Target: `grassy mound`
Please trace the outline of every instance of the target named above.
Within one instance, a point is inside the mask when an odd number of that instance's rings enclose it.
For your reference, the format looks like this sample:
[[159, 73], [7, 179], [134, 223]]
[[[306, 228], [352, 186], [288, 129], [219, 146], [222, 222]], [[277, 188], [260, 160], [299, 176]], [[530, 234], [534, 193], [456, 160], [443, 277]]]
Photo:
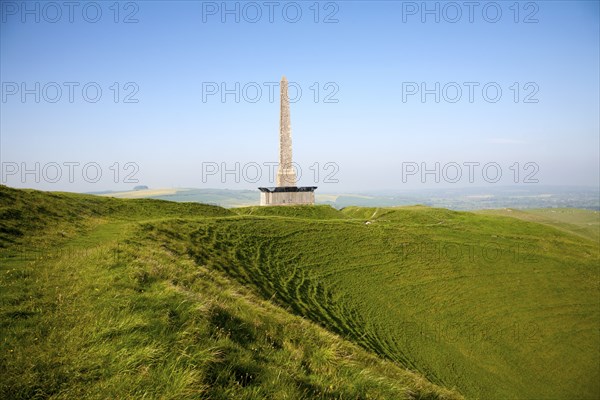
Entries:
[[[256, 207], [228, 210], [217, 207], [146, 200], [104, 199], [90, 196], [22, 191], [0, 187], [2, 250], [0, 270], [1, 397], [22, 398], [41, 397], [260, 398], [415, 398], [459, 398], [457, 391], [473, 399], [594, 399], [600, 397], [598, 267], [600, 259], [598, 242], [568, 228], [563, 220], [552, 222], [422, 207], [378, 208], [349, 207], [341, 211], [326, 207]], [[580, 215], [573, 227], [593, 224]]]
[[217, 206], [194, 203], [176, 203], [154, 199], [122, 200], [112, 198], [66, 193], [43, 192], [32, 190], [18, 190], [0, 184], [0, 248], [6, 248], [24, 241], [28, 243], [34, 242], [38, 245], [48, 245], [58, 238], [73, 237], [106, 219], [131, 221], [151, 218], [194, 217], [217, 217], [234, 215], [231, 211]]
[[[430, 383], [424, 378], [391, 361], [387, 361], [336, 335], [257, 296], [255, 292], [208, 265], [199, 265], [189, 236], [199, 226], [225, 224], [229, 226], [243, 220], [223, 209], [199, 205], [177, 204], [156, 201], [100, 199], [90, 196], [19, 191], [1, 187], [0, 207], [3, 215], [13, 215], [20, 209], [21, 235], [4, 230], [7, 247], [0, 255], [0, 398], [22, 399], [41, 398], [92, 398], [333, 399], [458, 399], [461, 395]], [[20, 220], [15, 217], [1, 222], [5, 228]], [[45, 235], [52, 238], [50, 246], [36, 240]], [[15, 255], [15, 242], [26, 252]], [[56, 229], [69, 231], [67, 235], [57, 234]]]
[[[198, 264], [222, 271], [256, 289], [265, 298], [273, 298], [297, 314], [307, 317], [373, 351], [423, 374], [440, 385], [457, 388], [469, 397], [490, 399], [523, 398], [597, 398], [600, 391], [597, 347], [599, 343], [598, 244], [547, 226], [508, 218], [420, 208], [379, 210], [379, 218], [370, 210], [356, 210], [362, 218], [355, 220], [310, 221], [289, 219], [282, 223], [275, 219], [225, 221], [176, 227], [181, 232], [189, 232], [192, 244], [191, 251]], [[365, 214], [374, 222], [365, 226]], [[161, 229], [173, 230], [166, 221]]]
[[350, 218], [357, 219], [362, 219], [366, 221], [390, 221], [414, 225], [421, 225], [442, 224], [465, 214], [460, 212], [443, 209], [424, 206], [410, 206], [383, 208], [377, 207], [372, 207], [366, 208], [353, 206], [342, 209], [342, 213]]
[[232, 209], [240, 215], [267, 216], [293, 218], [316, 219], [343, 219], [348, 217], [338, 210], [328, 205], [318, 205], [306, 206], [261, 206], [243, 207]]

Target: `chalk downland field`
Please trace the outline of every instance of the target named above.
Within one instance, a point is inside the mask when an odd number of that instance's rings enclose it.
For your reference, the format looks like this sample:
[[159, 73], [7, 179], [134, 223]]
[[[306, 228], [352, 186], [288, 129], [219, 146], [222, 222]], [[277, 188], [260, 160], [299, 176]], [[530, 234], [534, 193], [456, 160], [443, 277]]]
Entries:
[[327, 207], [249, 207], [228, 210], [207, 205], [146, 200], [126, 200], [0, 188], [0, 286], [0, 338], [0, 397], [157, 397], [370, 399], [523, 398], [592, 399], [600, 397], [598, 266], [600, 259], [598, 241], [549, 224], [499, 215], [479, 214], [424, 207], [380, 208], [349, 207], [340, 211]]
[[190, 252], [192, 242], [180, 231], [162, 231], [156, 227], [165, 224], [183, 225], [243, 218], [224, 208], [191, 203], [176, 203], [154, 200], [124, 200], [72, 194], [18, 190], [0, 187], [0, 399], [54, 398], [59, 399], [81, 398], [340, 399], [461, 399], [461, 394], [432, 384], [421, 375], [410, 371], [260, 297], [257, 293], [217, 270], [196, 263]]

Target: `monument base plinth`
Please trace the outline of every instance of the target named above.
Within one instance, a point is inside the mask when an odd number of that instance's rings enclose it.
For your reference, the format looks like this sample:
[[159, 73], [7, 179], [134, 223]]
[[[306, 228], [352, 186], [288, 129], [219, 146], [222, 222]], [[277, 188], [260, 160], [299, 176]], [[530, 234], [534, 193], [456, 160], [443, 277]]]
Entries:
[[289, 186], [285, 186], [281, 187], [260, 187], [259, 189], [261, 193], [260, 206], [299, 205], [313, 205], [315, 201], [314, 190], [318, 188], [314, 186], [303, 187]]

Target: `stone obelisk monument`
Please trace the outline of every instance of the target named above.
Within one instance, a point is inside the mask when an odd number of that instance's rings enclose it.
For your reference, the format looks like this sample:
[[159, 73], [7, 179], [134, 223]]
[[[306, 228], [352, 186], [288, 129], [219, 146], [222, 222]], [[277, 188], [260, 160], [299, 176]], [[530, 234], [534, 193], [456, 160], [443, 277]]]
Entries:
[[314, 191], [317, 187], [313, 186], [303, 187], [296, 187], [296, 173], [292, 161], [292, 149], [291, 126], [290, 108], [288, 92], [288, 82], [284, 75], [280, 83], [280, 117], [279, 146], [279, 165], [276, 180], [276, 187], [260, 187], [261, 195], [261, 205], [310, 205], [314, 204]]
[[288, 82], [285, 76], [283, 76], [280, 85], [280, 128], [279, 137], [280, 141], [279, 154], [279, 166], [276, 181], [277, 187], [296, 186], [296, 175], [292, 163], [292, 149], [291, 126], [290, 109], [288, 91]]

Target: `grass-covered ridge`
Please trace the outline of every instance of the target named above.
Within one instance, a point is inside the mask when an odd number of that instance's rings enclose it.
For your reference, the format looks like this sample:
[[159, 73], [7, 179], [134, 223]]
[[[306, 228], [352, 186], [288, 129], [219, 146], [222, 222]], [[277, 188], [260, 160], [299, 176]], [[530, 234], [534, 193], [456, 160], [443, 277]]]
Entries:
[[[82, 219], [57, 223], [62, 228], [79, 224], [72, 234], [50, 236], [61, 246], [78, 249], [98, 247], [99, 251], [73, 255], [59, 254], [45, 261], [8, 259], [2, 265], [2, 334], [21, 355], [13, 365], [11, 355], [2, 359], [2, 373], [9, 371], [10, 383], [24, 390], [38, 380], [61, 397], [66, 389], [97, 395], [162, 397], [166, 393], [213, 398], [446, 398], [458, 396], [439, 387], [455, 388], [468, 398], [494, 399], [571, 398], [598, 398], [599, 303], [598, 298], [598, 243], [559, 227], [502, 216], [457, 212], [420, 206], [392, 208], [267, 207], [226, 210], [199, 205], [181, 205], [157, 202], [142, 212], [139, 201], [112, 200], [116, 210]], [[53, 332], [64, 325], [57, 317], [70, 323], [56, 332], [64, 341], [65, 354], [48, 352], [60, 342], [39, 341], [43, 334], [30, 337], [27, 332], [38, 329]], [[27, 203], [31, 193], [3, 188]], [[81, 309], [95, 324], [72, 317]], [[97, 201], [89, 196], [68, 195], [83, 203]], [[0, 213], [11, 209], [11, 203], [1, 202]], [[30, 235], [27, 230], [9, 247]], [[35, 192], [42, 202], [48, 194]], [[53, 233], [57, 229], [47, 223], [46, 229]], [[420, 375], [405, 372], [406, 367]]]
[[[375, 355], [346, 340], [257, 296], [256, 292], [241, 285], [216, 269], [196, 263], [187, 234], [176, 227], [232, 222], [241, 218], [224, 209], [194, 204], [177, 204], [155, 201], [100, 199], [90, 196], [15, 190], [0, 186], [0, 212], [4, 216], [19, 216], [0, 220], [5, 246], [0, 256], [0, 398], [22, 399], [41, 398], [103, 398], [320, 399], [458, 399], [460, 395], [432, 384], [422, 377]], [[10, 230], [18, 226], [19, 233]]]
[[299, 206], [289, 205], [287, 206], [258, 206], [234, 208], [233, 211], [240, 215], [264, 216], [277, 217], [316, 219], [316, 220], [331, 219], [344, 219], [348, 217], [339, 210], [327, 205]]
[[[404, 209], [378, 210], [388, 218], [373, 219], [371, 210], [356, 220], [256, 219], [176, 226], [180, 232], [190, 230], [192, 252], [198, 263], [219, 269], [255, 288], [266, 298], [278, 299], [280, 303], [365, 347], [422, 373], [438, 384], [457, 388], [470, 398], [528, 398], [596, 398], [599, 391], [597, 379], [599, 374], [597, 347], [600, 342], [597, 329], [599, 321], [598, 286], [598, 245], [548, 226], [511, 219], [434, 209]], [[175, 229], [166, 221], [162, 226], [165, 232]], [[365, 215], [372, 223], [365, 225]]]
[[210, 217], [234, 215], [231, 211], [220, 207], [196, 203], [176, 203], [154, 199], [125, 200], [95, 196], [89, 196], [71, 193], [42, 192], [33, 190], [19, 190], [0, 185], [0, 248], [7, 248], [11, 245], [35, 242], [36, 246], [50, 244], [52, 239], [70, 237], [100, 222], [110, 220], [136, 221], [147, 218], [192, 217], [201, 216]]

